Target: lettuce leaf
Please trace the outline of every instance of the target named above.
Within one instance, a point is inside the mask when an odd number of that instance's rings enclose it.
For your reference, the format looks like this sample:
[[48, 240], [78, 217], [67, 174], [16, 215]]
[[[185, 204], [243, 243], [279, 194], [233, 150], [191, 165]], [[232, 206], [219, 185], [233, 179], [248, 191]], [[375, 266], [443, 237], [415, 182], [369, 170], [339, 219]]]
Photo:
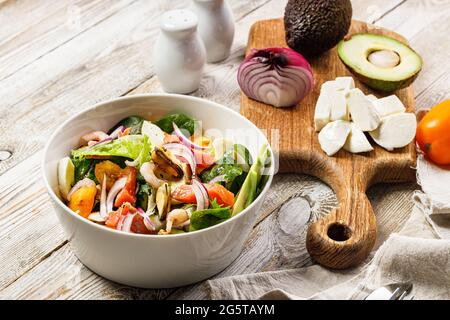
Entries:
[[144, 162], [149, 161], [150, 157], [151, 145], [148, 136], [144, 135], [127, 135], [107, 143], [97, 144], [99, 145], [89, 146], [74, 150], [72, 150], [72, 157], [77, 160], [88, 158], [100, 158], [102, 159], [112, 157], [123, 157], [134, 161], [136, 160], [139, 168]]

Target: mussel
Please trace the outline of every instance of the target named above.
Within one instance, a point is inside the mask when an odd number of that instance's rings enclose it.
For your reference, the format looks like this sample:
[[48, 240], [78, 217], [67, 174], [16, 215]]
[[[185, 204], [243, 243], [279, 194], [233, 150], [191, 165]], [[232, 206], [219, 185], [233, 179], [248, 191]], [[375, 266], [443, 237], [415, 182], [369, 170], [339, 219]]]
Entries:
[[170, 200], [171, 196], [170, 187], [168, 183], [164, 183], [157, 189], [156, 196], [156, 204], [158, 212], [159, 217], [161, 220], [165, 218], [167, 214], [170, 210], [171, 202]]
[[179, 180], [183, 177], [184, 173], [183, 169], [179, 160], [175, 158], [172, 154], [162, 147], [155, 147], [153, 151], [151, 156], [153, 161], [155, 165], [154, 173], [158, 178], [170, 181], [175, 181]]

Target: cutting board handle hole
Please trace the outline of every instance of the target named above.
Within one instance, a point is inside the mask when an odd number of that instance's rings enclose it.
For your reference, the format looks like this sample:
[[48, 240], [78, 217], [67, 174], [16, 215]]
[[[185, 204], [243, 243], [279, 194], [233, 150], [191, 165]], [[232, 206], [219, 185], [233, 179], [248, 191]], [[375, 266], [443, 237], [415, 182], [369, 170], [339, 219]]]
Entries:
[[351, 229], [347, 226], [343, 224], [339, 223], [333, 223], [329, 225], [327, 232], [328, 237], [333, 240], [336, 241], [340, 242], [347, 241], [351, 236]]

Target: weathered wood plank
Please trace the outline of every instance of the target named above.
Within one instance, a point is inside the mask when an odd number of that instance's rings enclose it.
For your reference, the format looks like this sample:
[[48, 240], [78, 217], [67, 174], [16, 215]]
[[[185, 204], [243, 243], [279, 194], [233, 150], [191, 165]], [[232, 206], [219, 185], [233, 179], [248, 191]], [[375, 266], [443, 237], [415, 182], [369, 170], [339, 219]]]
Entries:
[[[159, 13], [158, 3], [140, 0], [127, 7], [108, 19], [101, 22], [72, 40], [47, 54], [34, 63], [28, 65], [1, 82], [0, 91], [2, 98], [0, 112], [0, 134], [4, 139], [1, 148], [13, 151], [13, 156], [8, 160], [0, 163], [0, 172], [19, 162], [42, 147], [52, 129], [70, 115], [98, 101], [120, 95], [139, 84], [152, 74], [152, 67], [149, 58], [153, 43], [152, 38], [156, 33]], [[28, 128], [21, 137], [21, 128]]]
[[[73, 275], [61, 275], [64, 267], [61, 263], [59, 268], [60, 272], [58, 275], [54, 275], [50, 272], [44, 273], [38, 272], [38, 268], [47, 269], [56, 260], [55, 255], [60, 255], [65, 258], [66, 245], [56, 251], [52, 256], [36, 266], [32, 264], [33, 268], [27, 274], [13, 282], [10, 286], [5, 289], [1, 295], [5, 293], [11, 294], [16, 297], [25, 297], [36, 296], [36, 292], [29, 295], [24, 293], [28, 288], [32, 288], [37, 283], [35, 278], [39, 278], [38, 274], [49, 281], [53, 281], [54, 278], [58, 280], [59, 285], [40, 292], [40, 297], [57, 298], [97, 298], [101, 299], [106, 298], [150, 298], [157, 297], [162, 298], [166, 296], [168, 292], [164, 292], [149, 290], [141, 290], [122, 287], [105, 280], [91, 273], [85, 267], [81, 267], [79, 274], [84, 274], [80, 278], [79, 285], [72, 284], [68, 286], [62, 284], [70, 283], [70, 279], [73, 279]], [[391, 232], [397, 230], [409, 213], [409, 209], [411, 205], [410, 197], [415, 187], [414, 185], [403, 185], [399, 186], [385, 186], [375, 187], [369, 191], [369, 195], [378, 218], [379, 226], [379, 242]], [[265, 233], [261, 231], [265, 227], [275, 229], [272, 224], [277, 224], [277, 215], [288, 218], [291, 211], [286, 209], [277, 210], [279, 204], [285, 201], [285, 198], [280, 198], [271, 205], [265, 204], [262, 213], [263, 217], [267, 216], [269, 218], [261, 219], [249, 240], [249, 244], [243, 254], [248, 256], [242, 258], [243, 268], [233, 265], [236, 270], [233, 274], [239, 273], [254, 272], [258, 270], [272, 270], [271, 263], [277, 268], [289, 267], [300, 262], [287, 259], [288, 263], [280, 266], [275, 253], [272, 261], [260, 261], [254, 265], [249, 257], [264, 252], [256, 250], [259, 237], [264, 237]], [[234, 56], [241, 57], [243, 53], [244, 44], [242, 42], [241, 49], [235, 49], [232, 57], [229, 58], [223, 66], [217, 65], [208, 68], [208, 76], [214, 78], [220, 74], [219, 80], [213, 79], [215, 86], [207, 86], [213, 88], [213, 93], [205, 93], [206, 97], [215, 100], [216, 98], [220, 100], [220, 95], [216, 92], [221, 90], [225, 82], [224, 78], [228, 77], [231, 84], [235, 81], [234, 77], [235, 71], [229, 69], [236, 68], [228, 63]], [[194, 287], [180, 289], [170, 298], [205, 297], [200, 285]], [[301, 181], [308, 177], [284, 176], [276, 177], [273, 190], [277, 189], [279, 184], [282, 188], [291, 181], [296, 180]], [[41, 208], [36, 211], [35, 215], [47, 215], [53, 217], [56, 226], [56, 218], [52, 212], [47, 212]], [[16, 187], [6, 184], [0, 187], [0, 195], [4, 195], [3, 190], [12, 190]], [[152, 79], [150, 87], [142, 86], [139, 90], [148, 92], [149, 88], [153, 90], [157, 87]], [[29, 188], [24, 185], [33, 183], [23, 177], [19, 183], [22, 187], [22, 190]], [[371, 16], [371, 13], [361, 6], [360, 15]], [[272, 239], [261, 240], [261, 243], [268, 243], [267, 241], [275, 241], [276, 235], [272, 235]], [[284, 228], [288, 230], [290, 225], [284, 222], [289, 219], [282, 218]], [[76, 265], [76, 261], [66, 257], [66, 261], [73, 261], [66, 265]], [[15, 202], [15, 196], [8, 195], [5, 199]], [[238, 106], [238, 102], [234, 103], [224, 103], [231, 107]], [[0, 205], [0, 219], [1, 223], [3, 209], [2, 205]], [[239, 93], [235, 83], [235, 96], [238, 97]], [[319, 183], [319, 186], [313, 188], [327, 188]], [[326, 210], [330, 210], [333, 204], [329, 204]], [[38, 165], [38, 162], [34, 162], [29, 166]], [[291, 200], [303, 203], [301, 197], [300, 200]], [[297, 257], [301, 258], [301, 254], [297, 252]], [[257, 12], [255, 12], [253, 17], [257, 18]], [[271, 192], [268, 197], [276, 194]], [[260, 18], [265, 18], [262, 12]], [[30, 269], [22, 269], [23, 272]], [[235, 64], [239, 62], [236, 58]], [[12, 177], [16, 173], [14, 170]], [[46, 256], [41, 256], [42, 260]], [[59, 287], [64, 288], [59, 291]], [[295, 257], [294, 253], [291, 257]], [[283, 259], [279, 261], [287, 261]], [[67, 281], [63, 281], [65, 277]]]
[[27, 7], [21, 8], [25, 4], [20, 1], [15, 3], [14, 12], [4, 13], [6, 28], [2, 28], [0, 35], [0, 81], [10, 76], [15, 72], [63, 44], [127, 6], [135, 0], [98, 0], [94, 1], [86, 0], [76, 2], [66, 0], [62, 1], [32, 1], [32, 3], [26, 3]]
[[51, 252], [60, 246], [66, 239], [61, 226], [57, 222], [51, 203], [41, 179], [40, 160], [42, 154], [38, 153], [25, 162], [16, 167], [16, 171], [6, 173], [0, 180], [0, 226], [1, 224], [0, 239], [1, 243], [0, 250], [1, 261], [0, 266], [0, 288], [6, 286], [43, 260]]

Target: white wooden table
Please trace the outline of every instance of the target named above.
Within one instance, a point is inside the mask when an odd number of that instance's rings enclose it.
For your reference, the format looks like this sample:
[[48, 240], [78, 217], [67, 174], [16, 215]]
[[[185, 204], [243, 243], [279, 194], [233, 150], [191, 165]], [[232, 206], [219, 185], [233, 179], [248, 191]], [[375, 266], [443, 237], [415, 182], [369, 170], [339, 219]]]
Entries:
[[[144, 290], [126, 287], [101, 278], [83, 266], [72, 253], [70, 245], [59, 224], [41, 179], [40, 164], [43, 146], [54, 129], [72, 114], [103, 100], [130, 94], [162, 91], [152, 68], [151, 54], [158, 28], [158, 18], [163, 10], [186, 6], [188, 0], [0, 0], [0, 273], [0, 298], [28, 299], [144, 299], [207, 298], [203, 283], [173, 290]], [[258, 221], [241, 256], [217, 277], [306, 266], [312, 264], [304, 246], [307, 223], [328, 212], [336, 205], [334, 194], [328, 187], [311, 177], [300, 175], [278, 175], [275, 179]], [[354, 0], [354, 17], [402, 33], [422, 55], [426, 66], [415, 83], [416, 108], [427, 108], [450, 96], [450, 0]], [[249, 27], [257, 20], [282, 16], [286, 0], [228, 0], [234, 11], [237, 25], [235, 42], [230, 56], [224, 63], [208, 65], [200, 89], [194, 94], [223, 104], [235, 110], [239, 109], [239, 90], [236, 79], [237, 67], [243, 57]], [[399, 230], [411, 211], [413, 191], [419, 187], [414, 184], [376, 186], [368, 192], [378, 219], [378, 246], [393, 232]]]

